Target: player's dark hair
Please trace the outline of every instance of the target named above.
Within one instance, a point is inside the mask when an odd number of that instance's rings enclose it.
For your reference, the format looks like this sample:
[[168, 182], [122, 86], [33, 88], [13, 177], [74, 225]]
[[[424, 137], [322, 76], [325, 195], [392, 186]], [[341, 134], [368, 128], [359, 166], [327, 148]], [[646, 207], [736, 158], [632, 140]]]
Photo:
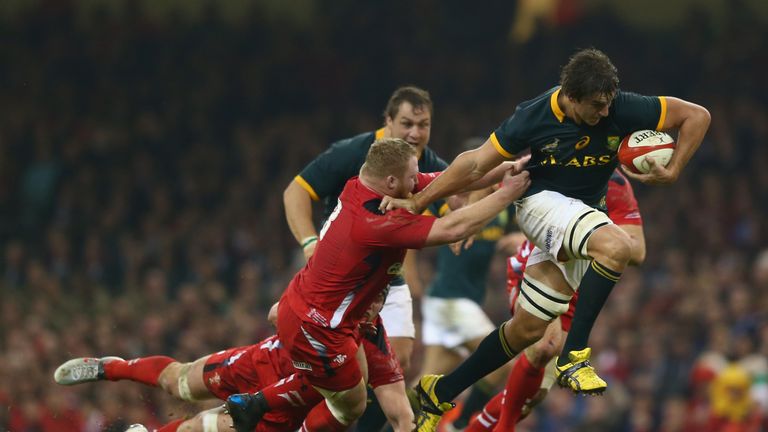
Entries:
[[577, 101], [581, 101], [586, 97], [597, 94], [602, 95], [612, 95], [618, 90], [619, 80], [616, 68], [605, 53], [595, 48], [589, 48], [578, 51], [571, 57], [566, 65], [562, 68], [560, 82], [563, 94]]
[[390, 98], [383, 113], [385, 122], [387, 118], [394, 119], [398, 113], [400, 106], [403, 102], [407, 102], [411, 104], [414, 109], [419, 110], [427, 109], [432, 116], [433, 114], [433, 104], [429, 92], [420, 88], [413, 86], [406, 86], [396, 89]]
[[383, 178], [389, 175], [401, 176], [405, 171], [409, 160], [417, 154], [416, 149], [414, 146], [399, 138], [381, 138], [373, 143], [369, 149], [362, 171], [377, 178]]

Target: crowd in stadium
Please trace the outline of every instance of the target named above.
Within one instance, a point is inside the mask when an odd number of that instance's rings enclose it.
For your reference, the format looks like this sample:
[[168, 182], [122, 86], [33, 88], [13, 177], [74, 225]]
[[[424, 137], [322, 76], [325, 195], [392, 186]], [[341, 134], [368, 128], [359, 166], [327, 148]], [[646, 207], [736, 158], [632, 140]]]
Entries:
[[[414, 34], [424, 71], [414, 76], [394, 60], [396, 47], [382, 53], [382, 62], [359, 62], [318, 43], [296, 47], [308, 34], [289, 38], [259, 30], [234, 30], [213, 22], [197, 27], [178, 22], [155, 26], [139, 17], [107, 18], [81, 28], [75, 15], [55, 8], [37, 12], [2, 29], [18, 39], [0, 50], [0, 78], [13, 86], [0, 93], [0, 403], [0, 429], [19, 432], [118, 431], [137, 421], [150, 427], [195, 411], [158, 392], [128, 382], [67, 388], [54, 385], [51, 372], [66, 358], [90, 355], [119, 355], [126, 358], [161, 353], [186, 361], [223, 348], [253, 343], [273, 333], [265, 314], [304, 260], [284, 221], [281, 192], [303, 165], [334, 140], [378, 127], [385, 98], [398, 84], [416, 83], [431, 91], [435, 102], [432, 147], [450, 162], [464, 138], [491, 132], [516, 104], [556, 80], [556, 66], [576, 44], [589, 44], [590, 37], [617, 27], [598, 15], [584, 25], [555, 29], [511, 50], [496, 42], [502, 59], [490, 59], [466, 47], [430, 46], [428, 36]], [[669, 188], [635, 187], [648, 239], [644, 266], [626, 271], [591, 335], [595, 366], [609, 378], [610, 389], [602, 398], [579, 398], [557, 390], [517, 430], [534, 431], [705, 431], [712, 420], [741, 425], [733, 431], [757, 431], [768, 426], [768, 171], [764, 166], [768, 158], [768, 93], [751, 87], [768, 64], [743, 66], [757, 51], [765, 30], [730, 27], [735, 37], [715, 40], [716, 31], [688, 23], [676, 36], [687, 49], [677, 52], [658, 41], [641, 46], [626, 31], [599, 42], [619, 69], [623, 88], [649, 93], [676, 94], [706, 106], [714, 118], [706, 140], [678, 182]], [[488, 314], [499, 322], [506, 319], [503, 257], [498, 255], [489, 284]], [[332, 40], [348, 30], [318, 27]], [[433, 256], [425, 252], [420, 259], [427, 277]], [[391, 66], [384, 77], [394, 84], [380, 88], [376, 80]], [[318, 69], [309, 65], [326, 61], [334, 66]], [[363, 31], [363, 24], [351, 24], [351, 31]]]

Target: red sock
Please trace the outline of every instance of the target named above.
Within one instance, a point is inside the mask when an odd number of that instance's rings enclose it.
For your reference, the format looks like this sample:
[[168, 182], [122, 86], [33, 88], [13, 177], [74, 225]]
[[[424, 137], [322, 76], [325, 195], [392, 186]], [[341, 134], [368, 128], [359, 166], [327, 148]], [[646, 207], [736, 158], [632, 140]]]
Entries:
[[104, 370], [106, 379], [116, 381], [126, 379], [142, 383], [151, 386], [158, 387], [158, 378], [165, 368], [171, 363], [176, 362], [173, 358], [162, 356], [147, 357], [134, 359], [127, 361], [110, 361], [104, 364]]
[[501, 414], [495, 430], [502, 431], [513, 431], [516, 424], [521, 414], [522, 409], [527, 400], [531, 399], [539, 390], [544, 374], [545, 368], [536, 368], [530, 363], [525, 355], [521, 355], [514, 365], [506, 384], [505, 391], [505, 396], [502, 405]]
[[303, 374], [296, 373], [260, 390], [271, 411], [281, 411], [294, 409], [303, 406], [314, 406], [323, 400], [322, 395], [314, 389]]
[[326, 402], [324, 401], [313, 408], [307, 416], [299, 432], [343, 432], [347, 430], [349, 426], [341, 424], [332, 414], [328, 408]]
[[481, 412], [471, 420], [464, 432], [482, 432], [493, 431], [498, 421], [499, 415], [501, 408], [503, 396], [503, 393], [499, 393], [491, 399], [485, 406]]
[[184, 419], [179, 419], [171, 422], [155, 430], [155, 432], [177, 432], [178, 427], [186, 420]]

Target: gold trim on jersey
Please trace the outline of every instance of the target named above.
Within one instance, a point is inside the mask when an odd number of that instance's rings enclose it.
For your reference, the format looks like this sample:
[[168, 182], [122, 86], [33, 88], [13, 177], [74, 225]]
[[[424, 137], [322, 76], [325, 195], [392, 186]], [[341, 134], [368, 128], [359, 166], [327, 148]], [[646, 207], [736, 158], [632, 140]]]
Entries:
[[319, 197], [310, 184], [304, 179], [299, 175], [297, 175], [294, 179], [299, 185], [309, 193], [311, 198], [315, 201], [319, 201], [320, 199]]
[[439, 214], [441, 217], [445, 215], [450, 209], [449, 205], [446, 203], [444, 203], [440, 208], [439, 210]]
[[551, 110], [561, 124], [564, 121], [565, 115], [561, 108], [560, 108], [557, 100], [560, 93], [561, 88], [559, 88], [553, 92], [550, 98], [550, 102]]
[[659, 99], [661, 106], [661, 111], [659, 121], [656, 128], [657, 131], [660, 131], [664, 125], [666, 117], [667, 111], [667, 101], [666, 97], [659, 97]]
[[490, 138], [489, 138], [496, 149], [501, 155], [508, 159], [513, 157], [513, 155], [505, 150], [500, 144], [497, 137], [496, 136], [494, 131], [490, 136]]
[[381, 128], [375, 131], [375, 140], [377, 140], [383, 138], [385, 133], [385, 128]]

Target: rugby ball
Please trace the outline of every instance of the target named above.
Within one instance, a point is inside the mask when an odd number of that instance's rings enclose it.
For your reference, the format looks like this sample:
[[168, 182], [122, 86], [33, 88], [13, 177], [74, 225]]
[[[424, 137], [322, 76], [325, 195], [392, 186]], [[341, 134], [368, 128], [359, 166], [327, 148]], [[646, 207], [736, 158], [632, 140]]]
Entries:
[[667, 165], [673, 154], [676, 145], [674, 140], [668, 133], [650, 130], [640, 130], [632, 133], [623, 138], [618, 149], [618, 158], [620, 163], [633, 173], [644, 174], [650, 172], [650, 167], [646, 160], [646, 156], [655, 159], [662, 167]]

